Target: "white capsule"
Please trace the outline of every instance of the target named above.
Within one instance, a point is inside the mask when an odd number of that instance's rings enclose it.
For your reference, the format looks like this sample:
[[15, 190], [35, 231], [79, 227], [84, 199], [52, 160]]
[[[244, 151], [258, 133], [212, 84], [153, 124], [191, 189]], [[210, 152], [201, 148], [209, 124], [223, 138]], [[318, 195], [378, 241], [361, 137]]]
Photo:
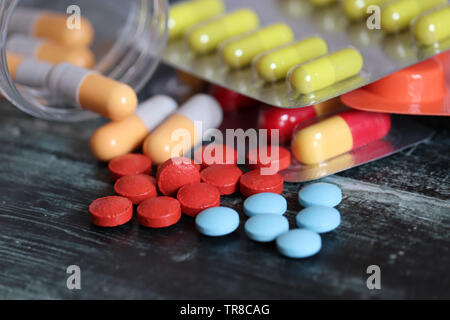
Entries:
[[37, 88], [42, 88], [46, 86], [47, 77], [52, 68], [52, 65], [45, 62], [41, 62], [33, 59], [23, 57], [19, 55], [8, 53], [7, 54], [7, 59], [9, 71], [12, 78], [15, 82], [21, 85]]

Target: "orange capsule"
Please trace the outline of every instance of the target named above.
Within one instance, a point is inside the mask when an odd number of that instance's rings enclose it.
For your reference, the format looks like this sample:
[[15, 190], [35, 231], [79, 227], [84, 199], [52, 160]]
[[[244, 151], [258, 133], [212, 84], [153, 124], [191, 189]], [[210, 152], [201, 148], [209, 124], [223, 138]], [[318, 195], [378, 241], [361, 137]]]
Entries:
[[90, 22], [85, 17], [80, 17], [78, 26], [76, 19], [71, 20], [69, 15], [30, 8], [20, 7], [14, 11], [7, 30], [11, 33], [19, 33], [41, 38], [46, 38], [65, 46], [74, 47], [87, 47], [92, 43], [94, 36], [94, 31]]

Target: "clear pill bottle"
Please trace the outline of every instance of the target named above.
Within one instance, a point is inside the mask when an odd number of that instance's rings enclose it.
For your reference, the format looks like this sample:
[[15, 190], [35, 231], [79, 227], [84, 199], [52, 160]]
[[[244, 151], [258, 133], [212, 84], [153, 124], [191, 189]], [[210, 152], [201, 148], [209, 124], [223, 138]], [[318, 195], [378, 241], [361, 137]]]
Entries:
[[104, 75], [129, 85], [137, 92], [146, 84], [153, 74], [163, 53], [167, 40], [168, 0], [0, 0], [0, 91], [2, 96], [23, 111], [33, 116], [44, 119], [71, 122], [86, 120], [96, 117], [94, 113], [67, 104], [57, 99], [43, 89], [33, 89], [15, 84], [10, 75], [6, 61], [6, 45], [8, 37], [8, 27], [15, 12], [21, 8], [30, 8], [66, 14], [68, 18], [73, 14], [78, 12], [92, 24], [94, 32], [94, 39], [90, 49], [94, 54], [96, 63], [92, 69]]

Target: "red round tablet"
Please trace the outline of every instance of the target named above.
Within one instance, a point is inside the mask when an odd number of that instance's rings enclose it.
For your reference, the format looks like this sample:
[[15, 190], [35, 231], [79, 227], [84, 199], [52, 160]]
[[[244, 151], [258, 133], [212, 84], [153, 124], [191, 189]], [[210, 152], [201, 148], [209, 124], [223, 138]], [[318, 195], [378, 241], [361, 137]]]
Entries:
[[91, 216], [92, 223], [98, 226], [107, 227], [113, 227], [121, 225], [126, 223], [130, 221], [133, 215], [133, 206], [132, 202], [128, 199], [124, 197], [116, 196], [109, 196], [107, 197], [100, 198], [91, 203], [89, 207], [89, 211]]
[[242, 172], [237, 166], [233, 165], [225, 165], [217, 164], [208, 167], [201, 171], [200, 175], [202, 181], [211, 185], [217, 188], [221, 195], [228, 195], [232, 194], [236, 192], [237, 188]]
[[196, 164], [201, 164], [203, 168], [216, 164], [236, 164], [238, 156], [237, 152], [235, 148], [229, 145], [225, 144], [218, 144], [212, 143], [197, 149], [194, 154], [194, 160]]
[[240, 191], [244, 196], [248, 197], [254, 194], [266, 192], [281, 194], [283, 190], [283, 178], [278, 174], [267, 175], [261, 174], [260, 168], [256, 170], [250, 171], [242, 175], [240, 179]]
[[143, 201], [149, 198], [158, 196], [157, 195], [156, 187], [151, 176], [143, 174], [134, 175], [124, 176], [118, 179], [115, 184], [114, 187], [115, 192], [119, 195], [127, 198], [132, 201], [133, 204], [138, 204]]
[[186, 185], [180, 188], [177, 195], [177, 198], [180, 203], [182, 212], [189, 216], [195, 216], [202, 211], [209, 208], [214, 207], [220, 206], [220, 194], [219, 190], [215, 187], [211, 185], [204, 183], [199, 182]]
[[111, 176], [114, 181], [123, 176], [129, 175], [140, 174], [150, 174], [152, 167], [152, 163], [150, 158], [144, 155], [140, 154], [125, 154], [127, 155], [120, 156], [113, 159], [109, 162], [108, 167], [111, 173]]
[[251, 150], [247, 155], [247, 161], [249, 168], [253, 169], [263, 168], [267, 168], [268, 171], [263, 173], [276, 173], [285, 169], [289, 167], [291, 162], [291, 154], [289, 150], [283, 147], [279, 146], [266, 146]]
[[191, 183], [200, 182], [200, 174], [197, 166], [193, 164], [192, 160], [185, 158], [179, 157], [170, 159], [163, 163], [158, 169], [156, 178], [158, 187], [161, 193], [168, 196], [173, 195], [183, 186]]
[[181, 217], [181, 209], [179, 201], [171, 197], [163, 196], [157, 197], [150, 198], [144, 201], [138, 206], [137, 211], [137, 215], [139, 223], [143, 226], [153, 228], [160, 228], [167, 227], [173, 225], [177, 223]]

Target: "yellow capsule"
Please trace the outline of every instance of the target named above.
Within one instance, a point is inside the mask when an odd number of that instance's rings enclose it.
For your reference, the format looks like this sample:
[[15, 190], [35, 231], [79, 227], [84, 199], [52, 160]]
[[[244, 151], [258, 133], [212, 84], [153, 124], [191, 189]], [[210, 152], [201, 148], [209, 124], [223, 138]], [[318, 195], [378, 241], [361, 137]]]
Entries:
[[326, 42], [321, 37], [312, 37], [270, 52], [262, 54], [255, 63], [255, 68], [260, 78], [268, 82], [275, 81], [285, 78], [290, 68], [298, 64], [303, 63], [327, 53], [328, 49]]
[[430, 9], [439, 5], [446, 4], [448, 0], [396, 0], [386, 4], [381, 11], [381, 24], [383, 30], [390, 33], [397, 32], [401, 31], [409, 27], [410, 22], [417, 16], [422, 13]]
[[422, 16], [418, 19], [414, 25], [413, 31], [415, 36], [418, 41], [424, 45], [429, 46], [439, 42], [445, 39], [450, 37], [450, 7], [448, 6], [442, 8], [426, 14]]
[[277, 23], [261, 29], [250, 34], [231, 41], [225, 44], [221, 53], [226, 64], [232, 68], [238, 68], [247, 66], [251, 63], [253, 58], [262, 52], [267, 51], [288, 43], [294, 39], [294, 34], [291, 28], [285, 24]]
[[315, 6], [325, 6], [333, 4], [334, 3], [338, 1], [336, 0], [310, 0], [310, 3], [314, 5]]
[[215, 16], [223, 12], [224, 10], [224, 3], [220, 0], [191, 0], [172, 6], [169, 11], [168, 27], [169, 31], [169, 39], [173, 39], [182, 35], [183, 35], [188, 28], [202, 21]]
[[345, 79], [349, 78], [357, 74], [361, 71], [363, 64], [363, 58], [357, 49], [348, 48], [343, 50], [295, 67], [289, 72], [289, 82], [292, 87], [302, 94], [308, 94], [327, 87]]
[[344, 10], [348, 17], [355, 20], [361, 19], [367, 16], [367, 8], [372, 5], [376, 5], [378, 6], [390, 0], [344, 0], [343, 5]]
[[256, 29], [259, 25], [259, 18], [257, 14], [251, 10], [247, 9], [243, 9], [234, 12], [212, 21], [194, 28], [189, 34], [188, 39], [191, 48], [198, 53], [202, 54], [211, 52], [217, 49], [217, 48], [221, 42], [227, 39]]

